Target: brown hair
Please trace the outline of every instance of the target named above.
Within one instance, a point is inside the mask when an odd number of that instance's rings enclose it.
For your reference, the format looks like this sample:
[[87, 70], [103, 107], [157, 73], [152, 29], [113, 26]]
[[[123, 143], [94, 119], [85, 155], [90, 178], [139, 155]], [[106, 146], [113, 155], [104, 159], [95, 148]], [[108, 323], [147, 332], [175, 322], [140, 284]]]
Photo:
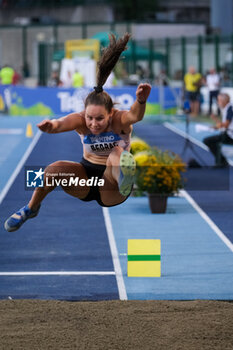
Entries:
[[110, 112], [113, 107], [113, 102], [110, 96], [107, 92], [103, 91], [103, 86], [111, 72], [115, 66], [122, 52], [128, 48], [126, 46], [130, 38], [130, 34], [126, 33], [122, 38], [116, 39], [115, 35], [111, 34], [109, 37], [110, 42], [107, 48], [102, 51], [102, 55], [100, 59], [97, 64], [98, 68], [97, 77], [97, 85], [91, 93], [89, 93], [85, 101], [85, 109], [89, 105], [93, 104], [96, 105], [104, 105], [107, 111]]

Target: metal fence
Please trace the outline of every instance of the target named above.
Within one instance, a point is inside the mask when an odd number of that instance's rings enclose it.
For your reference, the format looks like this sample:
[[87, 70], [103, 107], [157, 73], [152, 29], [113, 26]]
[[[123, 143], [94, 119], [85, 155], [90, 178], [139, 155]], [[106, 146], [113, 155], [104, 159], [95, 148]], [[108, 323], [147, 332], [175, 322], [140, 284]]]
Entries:
[[105, 23], [97, 23], [93, 24], [81, 23], [79, 24], [39, 25], [19, 26], [0, 26], [0, 66], [8, 64], [18, 70], [22, 70], [22, 67], [28, 65], [30, 69], [30, 75], [36, 77], [37, 77], [39, 72], [38, 59], [38, 45], [42, 42], [49, 44], [53, 44], [55, 48], [57, 44], [63, 43], [67, 40], [74, 39], [82, 39], [89, 38], [98, 32], [112, 31], [118, 33], [116, 34], [121, 35], [127, 31], [131, 33], [131, 27], [129, 23], [115, 23], [111, 24]]
[[201, 74], [205, 75], [210, 68], [215, 68], [217, 71], [222, 73], [222, 77], [224, 81], [225, 86], [233, 86], [233, 35], [227, 37], [215, 36], [200, 36], [192, 38], [168, 39], [164, 40], [163, 46], [166, 47], [167, 57], [167, 75], [172, 79], [182, 79], [189, 66], [193, 64]]
[[[132, 54], [127, 66], [129, 73], [134, 73], [139, 63], [146, 69], [149, 78], [153, 81], [160, 71], [163, 69], [171, 80], [181, 80], [189, 65], [194, 65], [198, 71], [204, 74], [212, 67], [222, 72], [222, 76], [224, 80], [224, 85], [229, 86], [233, 86], [233, 35], [226, 37], [221, 36], [214, 36], [184, 37], [177, 39], [167, 38], [156, 40], [133, 41]], [[111, 31], [121, 35], [126, 32], [132, 32], [132, 27], [133, 23], [91, 23], [46, 25], [20, 26], [0, 26], [0, 65], [9, 64], [13, 66], [16, 70], [21, 71], [23, 67], [29, 66], [30, 71], [30, 75], [45, 83], [46, 78], [50, 73], [54, 52], [64, 46], [65, 40], [91, 38], [95, 33], [102, 32]], [[149, 54], [143, 59], [137, 55], [136, 45], [148, 50]], [[39, 53], [39, 47], [41, 43], [46, 43], [47, 47], [43, 53]], [[156, 53], [163, 54], [163, 59], [156, 59]], [[46, 58], [42, 56], [46, 53]]]

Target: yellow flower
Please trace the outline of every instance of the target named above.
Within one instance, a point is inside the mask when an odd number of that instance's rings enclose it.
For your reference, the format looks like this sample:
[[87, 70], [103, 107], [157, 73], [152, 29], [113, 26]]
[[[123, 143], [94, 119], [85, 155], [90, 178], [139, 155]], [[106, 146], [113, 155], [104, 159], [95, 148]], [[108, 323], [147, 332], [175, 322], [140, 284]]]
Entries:
[[135, 155], [136, 153], [141, 152], [145, 150], [149, 150], [150, 148], [150, 147], [146, 142], [139, 138], [132, 138], [131, 141], [131, 150], [130, 148], [131, 153]]
[[137, 153], [134, 155], [137, 165], [136, 182], [139, 190], [143, 192], [144, 191], [151, 193], [166, 193], [171, 194], [177, 192], [182, 186], [182, 179], [181, 174], [185, 169], [185, 165], [179, 156], [169, 151], [162, 151], [154, 147]]

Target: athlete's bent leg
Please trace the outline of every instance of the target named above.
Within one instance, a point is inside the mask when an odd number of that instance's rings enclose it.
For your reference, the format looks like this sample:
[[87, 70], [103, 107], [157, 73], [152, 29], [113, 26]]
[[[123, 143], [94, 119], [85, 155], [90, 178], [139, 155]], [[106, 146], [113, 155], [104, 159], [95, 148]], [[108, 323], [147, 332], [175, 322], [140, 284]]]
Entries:
[[[44, 187], [35, 189], [31, 198], [28, 204], [12, 215], [7, 219], [4, 225], [5, 229], [9, 232], [17, 231], [26, 220], [37, 216], [40, 208], [40, 204], [47, 195], [56, 188], [59, 181], [65, 179], [69, 182], [70, 174], [72, 174], [74, 178], [76, 177], [87, 180], [87, 176], [85, 170], [81, 164], [73, 162], [63, 161], [58, 161], [53, 163], [46, 167], [44, 175]], [[90, 189], [86, 186], [81, 186], [72, 185], [66, 187], [62, 186], [63, 190], [67, 193], [71, 195], [81, 199], [86, 197]], [[52, 184], [48, 185], [49, 181], [47, 181], [51, 176], [54, 180]]]
[[118, 146], [112, 151], [107, 160], [106, 167], [103, 178], [104, 178], [105, 182], [104, 186], [100, 190], [100, 196], [103, 204], [107, 206], [119, 204], [123, 202], [131, 192], [133, 186], [136, 164], [132, 154]]
[[[73, 162], [67, 161], [57, 161], [46, 167], [44, 177], [44, 183], [50, 185], [46, 185], [41, 188], [36, 188], [28, 205], [30, 208], [35, 210], [45, 197], [52, 191], [57, 187], [57, 183], [61, 180], [66, 179], [68, 182], [71, 176], [87, 180], [88, 178], [86, 174], [85, 170], [81, 164]], [[86, 197], [89, 191], [89, 187], [83, 186], [82, 187], [73, 185], [67, 186], [61, 186], [65, 192], [73, 196], [81, 199]], [[54, 180], [51, 185], [51, 178], [55, 179]]]

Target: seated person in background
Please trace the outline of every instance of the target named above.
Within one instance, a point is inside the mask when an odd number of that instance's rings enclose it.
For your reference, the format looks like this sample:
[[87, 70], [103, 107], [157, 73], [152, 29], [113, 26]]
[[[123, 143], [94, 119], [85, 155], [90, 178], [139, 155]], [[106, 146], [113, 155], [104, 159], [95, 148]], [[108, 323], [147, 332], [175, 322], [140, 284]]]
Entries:
[[206, 137], [203, 141], [209, 148], [213, 155], [214, 155], [215, 159], [216, 166], [228, 166], [228, 163], [225, 157], [221, 153], [221, 143], [228, 144], [233, 144], [233, 107], [230, 102], [230, 98], [228, 94], [224, 93], [220, 93], [218, 96], [218, 104], [220, 108], [222, 117], [222, 122], [214, 115], [210, 115], [216, 122], [215, 129], [225, 129], [217, 135]]

